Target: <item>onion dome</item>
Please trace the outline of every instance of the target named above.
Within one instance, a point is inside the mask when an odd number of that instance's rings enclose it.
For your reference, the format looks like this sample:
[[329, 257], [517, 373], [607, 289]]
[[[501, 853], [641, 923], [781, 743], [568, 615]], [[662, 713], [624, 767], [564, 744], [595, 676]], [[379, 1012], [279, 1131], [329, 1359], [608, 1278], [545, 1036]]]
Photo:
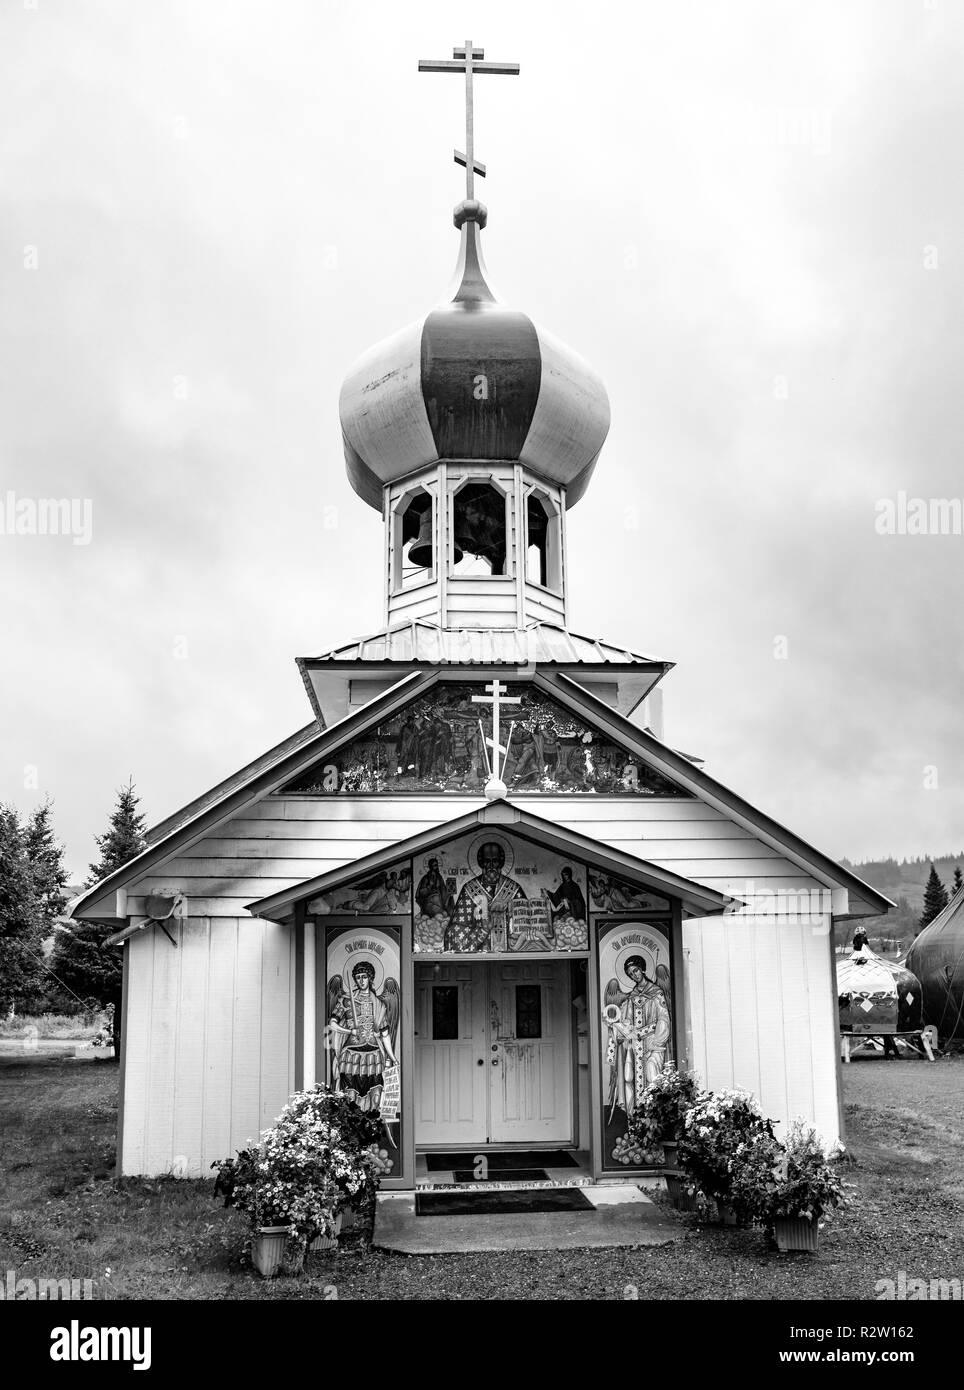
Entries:
[[455, 209], [455, 224], [461, 231], [461, 248], [452, 290], [440, 307], [366, 352], [348, 372], [341, 393], [339, 406], [349, 478], [357, 494], [380, 511], [383, 486], [441, 460], [517, 461], [545, 480], [566, 487], [569, 506], [583, 493], [609, 429], [609, 401], [602, 380], [580, 356], [543, 330], [526, 315], [499, 302], [488, 283], [480, 245], [487, 210], [475, 200], [466, 200]]

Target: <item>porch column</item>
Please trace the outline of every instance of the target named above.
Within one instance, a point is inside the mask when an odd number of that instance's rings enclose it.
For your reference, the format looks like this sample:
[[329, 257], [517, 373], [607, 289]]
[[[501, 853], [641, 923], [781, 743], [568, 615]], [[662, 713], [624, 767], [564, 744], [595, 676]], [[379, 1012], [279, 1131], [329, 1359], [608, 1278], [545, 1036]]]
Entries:
[[316, 1008], [315, 955], [315, 925], [313, 919], [306, 920], [305, 904], [296, 903], [294, 913], [295, 973], [294, 1066], [295, 1074], [294, 1081], [296, 1090], [302, 1090], [315, 1085]]
[[303, 1030], [303, 1090], [314, 1086], [316, 1079], [316, 947], [315, 924], [312, 918], [304, 923], [304, 975]]

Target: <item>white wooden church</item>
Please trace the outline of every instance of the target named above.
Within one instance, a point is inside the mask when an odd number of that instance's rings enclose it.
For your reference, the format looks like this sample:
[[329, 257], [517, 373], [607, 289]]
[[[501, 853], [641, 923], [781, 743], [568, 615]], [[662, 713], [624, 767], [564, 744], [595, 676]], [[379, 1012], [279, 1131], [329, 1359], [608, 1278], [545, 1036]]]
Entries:
[[[124, 953], [119, 1172], [200, 1176], [271, 1123], [291, 1093], [322, 1079], [383, 1116], [395, 1166], [386, 1187], [412, 1188], [433, 1152], [568, 1150], [594, 1178], [626, 1173], [624, 1135], [635, 1095], [668, 1059], [695, 1069], [708, 1087], [747, 1087], [778, 1124], [806, 1116], [828, 1140], [839, 1136], [840, 1095], [832, 922], [886, 912], [887, 900], [662, 741], [654, 692], [672, 664], [569, 630], [566, 515], [575, 503], [593, 507], [589, 485], [607, 435], [610, 408], [602, 381], [576, 353], [492, 294], [481, 252], [487, 210], [475, 198], [471, 118], [464, 153], [468, 197], [454, 210], [461, 246], [452, 290], [428, 315], [372, 348], [348, 371], [339, 401], [348, 476], [360, 499], [384, 516], [384, 625], [373, 636], [297, 661], [311, 709], [307, 725], [152, 830], [146, 851], [78, 900], [74, 916], [114, 925]], [[434, 71], [507, 72], [469, 44]]]

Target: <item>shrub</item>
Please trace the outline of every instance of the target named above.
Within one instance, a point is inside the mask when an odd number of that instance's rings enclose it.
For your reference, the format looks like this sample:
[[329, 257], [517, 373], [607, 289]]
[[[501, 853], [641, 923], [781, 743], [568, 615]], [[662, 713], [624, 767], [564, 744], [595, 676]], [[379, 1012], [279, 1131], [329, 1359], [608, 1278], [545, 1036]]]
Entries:
[[816, 1221], [845, 1200], [841, 1179], [832, 1161], [843, 1149], [837, 1144], [829, 1152], [815, 1130], [803, 1120], [795, 1120], [791, 1126], [777, 1164], [775, 1182], [769, 1198], [768, 1216], [771, 1221], [777, 1218], [809, 1218]]
[[374, 1193], [380, 1175], [392, 1166], [375, 1142], [380, 1132], [379, 1122], [362, 1112], [353, 1102], [320, 1086], [293, 1095], [273, 1126], [263, 1133], [258, 1144], [238, 1152], [235, 1158], [217, 1161], [211, 1166], [219, 1171], [214, 1191], [223, 1195], [227, 1204], [247, 1214], [253, 1227], [287, 1225], [293, 1241], [305, 1246], [317, 1235], [334, 1236], [336, 1215], [346, 1206], [359, 1207]]
[[702, 1191], [721, 1205], [732, 1207], [741, 1226], [768, 1219], [780, 1149], [769, 1121], [762, 1116], [754, 1099], [743, 1091], [723, 1090], [700, 1098], [686, 1113], [679, 1141], [678, 1159], [680, 1165]]

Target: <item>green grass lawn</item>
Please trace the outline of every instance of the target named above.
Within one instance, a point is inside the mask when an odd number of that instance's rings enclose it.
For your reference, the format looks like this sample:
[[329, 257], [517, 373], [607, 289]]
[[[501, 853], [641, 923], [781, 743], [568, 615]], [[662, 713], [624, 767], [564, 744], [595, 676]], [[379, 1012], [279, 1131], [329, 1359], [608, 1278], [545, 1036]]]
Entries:
[[944, 1058], [935, 1063], [870, 1059], [844, 1067], [853, 1202], [822, 1235], [819, 1256], [769, 1254], [762, 1233], [697, 1226], [689, 1216], [676, 1216], [681, 1238], [664, 1248], [403, 1257], [370, 1250], [363, 1236], [351, 1237], [335, 1256], [312, 1256], [306, 1276], [264, 1282], [239, 1262], [247, 1228], [213, 1199], [211, 1182], [113, 1178], [117, 1068], [109, 1063], [0, 1057], [0, 1279], [12, 1268], [18, 1277], [92, 1278], [95, 1297], [167, 1299], [263, 1299], [322, 1298], [333, 1284], [340, 1299], [622, 1299], [627, 1285], [635, 1285], [640, 1299], [874, 1298], [874, 1283], [903, 1269], [909, 1277], [964, 1279], [964, 1058]]

